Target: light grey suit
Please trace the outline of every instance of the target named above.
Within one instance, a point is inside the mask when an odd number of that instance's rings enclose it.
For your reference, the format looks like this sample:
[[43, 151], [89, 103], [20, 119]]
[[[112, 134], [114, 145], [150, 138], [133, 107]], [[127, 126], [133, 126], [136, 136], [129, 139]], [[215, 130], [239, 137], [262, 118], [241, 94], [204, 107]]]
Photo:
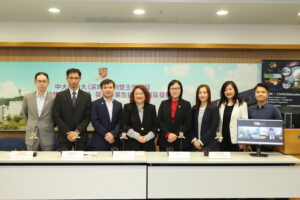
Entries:
[[[52, 113], [55, 96], [51, 94], [47, 93], [42, 111], [40, 117], [38, 114], [37, 101], [36, 92], [31, 92], [33, 93], [25, 94], [23, 102], [22, 111], [25, 121], [27, 122], [26, 127], [26, 133], [25, 140], [28, 150], [45, 150], [47, 151], [54, 150], [55, 138], [54, 126], [52, 117]], [[37, 135], [38, 139], [34, 141], [32, 138], [32, 133], [37, 131]]]

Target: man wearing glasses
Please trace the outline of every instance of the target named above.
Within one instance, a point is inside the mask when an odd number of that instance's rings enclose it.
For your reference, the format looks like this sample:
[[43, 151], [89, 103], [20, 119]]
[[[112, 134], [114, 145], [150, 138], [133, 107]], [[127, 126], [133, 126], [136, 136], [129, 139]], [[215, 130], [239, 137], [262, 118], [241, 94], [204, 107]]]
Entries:
[[35, 76], [35, 84], [37, 91], [24, 95], [22, 110], [23, 115], [26, 122], [26, 132], [25, 141], [27, 146], [27, 150], [34, 151], [54, 151], [55, 138], [54, 127], [52, 117], [52, 113], [55, 96], [47, 92], [47, 88], [49, 84], [49, 78], [47, 73], [43, 72], [38, 72]]
[[89, 93], [85, 92], [79, 88], [79, 83], [81, 79], [81, 73], [79, 69], [72, 68], [67, 70], [66, 74], [69, 87], [67, 90], [62, 91], [57, 94], [55, 99], [53, 117], [55, 122], [58, 127], [58, 136], [60, 148], [62, 150], [83, 150], [83, 151], [87, 149], [87, 142], [88, 140], [87, 127], [90, 121], [91, 97]]

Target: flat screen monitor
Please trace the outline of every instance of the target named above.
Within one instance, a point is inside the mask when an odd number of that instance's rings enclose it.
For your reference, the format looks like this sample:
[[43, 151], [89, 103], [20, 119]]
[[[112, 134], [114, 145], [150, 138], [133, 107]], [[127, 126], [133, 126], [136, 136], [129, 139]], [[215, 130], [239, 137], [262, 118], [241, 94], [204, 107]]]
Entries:
[[283, 121], [281, 120], [274, 120], [254, 119], [238, 119], [237, 126], [237, 143], [239, 144], [252, 145], [256, 145], [257, 147], [257, 151], [255, 154], [251, 154], [251, 155], [256, 156], [266, 156], [265, 154], [261, 154], [261, 146], [263, 145], [276, 146], [282, 146], [284, 141], [283, 140]]

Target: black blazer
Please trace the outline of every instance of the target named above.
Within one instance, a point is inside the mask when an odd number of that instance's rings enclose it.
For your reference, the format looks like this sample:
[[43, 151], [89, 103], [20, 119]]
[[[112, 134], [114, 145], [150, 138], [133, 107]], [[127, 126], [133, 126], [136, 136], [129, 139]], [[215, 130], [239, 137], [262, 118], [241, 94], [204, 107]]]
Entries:
[[[203, 143], [204, 147], [208, 147], [211, 151], [217, 151], [218, 149], [217, 141], [215, 139], [219, 121], [219, 112], [218, 107], [214, 106], [205, 109], [202, 121], [201, 128], [201, 142]], [[199, 108], [193, 107], [192, 112], [192, 125], [191, 132], [192, 137], [191, 139], [195, 138], [198, 139], [198, 120]]]
[[71, 97], [70, 90], [68, 89], [57, 94], [55, 99], [53, 111], [53, 116], [55, 124], [58, 126], [59, 138], [60, 142], [68, 142], [67, 137], [67, 132], [72, 131], [78, 130], [80, 133], [80, 141], [86, 142], [88, 139], [87, 131], [87, 127], [90, 121], [91, 96], [90, 94], [79, 89], [78, 93], [75, 107], [73, 107]]
[[159, 127], [160, 131], [159, 138], [158, 142], [159, 146], [166, 147], [172, 147], [176, 149], [180, 149], [180, 143], [178, 138], [174, 143], [169, 143], [165, 137], [167, 133], [172, 132], [170, 133], [174, 133], [178, 136], [180, 131], [183, 131], [186, 138], [186, 139], [183, 140], [182, 147], [186, 149], [190, 147], [190, 137], [191, 119], [192, 113], [191, 106], [190, 102], [186, 101], [182, 99], [179, 100], [177, 109], [175, 114], [174, 123], [172, 122], [171, 109], [171, 99], [169, 99], [161, 102], [158, 113]]
[[[125, 104], [124, 109], [121, 120], [121, 125], [125, 131], [132, 129], [137, 132], [140, 133], [141, 136], [145, 136], [147, 134], [151, 131], [155, 134], [157, 134], [158, 124], [156, 110], [155, 106], [151, 104], [147, 103], [144, 104], [143, 119], [143, 121], [141, 122], [138, 111], [138, 109], [135, 103], [127, 103], [129, 104]], [[140, 147], [140, 143], [134, 139], [130, 138], [126, 142], [130, 146], [129, 148], [126, 144], [128, 150], [141, 150]], [[151, 140], [146, 142], [151, 146], [147, 146], [145, 150], [154, 151], [155, 147], [154, 138]]]
[[91, 121], [94, 128], [94, 132], [92, 138], [91, 138], [89, 146], [92, 147], [92, 150], [110, 150], [111, 148], [111, 144], [108, 143], [104, 138], [105, 134], [109, 132], [111, 132], [114, 136], [116, 141], [113, 145], [114, 146], [118, 146], [119, 141], [120, 125], [120, 121], [122, 110], [122, 105], [119, 101], [113, 100], [113, 104], [112, 121], [110, 121], [109, 113], [104, 99], [103, 97], [101, 98], [96, 100], [92, 102], [91, 111]]

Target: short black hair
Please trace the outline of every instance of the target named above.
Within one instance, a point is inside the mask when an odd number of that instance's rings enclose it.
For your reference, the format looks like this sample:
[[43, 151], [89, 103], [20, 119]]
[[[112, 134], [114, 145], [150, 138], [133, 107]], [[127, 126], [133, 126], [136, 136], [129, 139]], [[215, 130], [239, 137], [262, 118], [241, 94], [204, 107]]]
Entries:
[[180, 86], [180, 90], [181, 88], [179, 99], [182, 99], [183, 90], [182, 83], [178, 80], [172, 80], [168, 85], [168, 91], [167, 92], [168, 98], [172, 98], [170, 92], [170, 87], [176, 83], [178, 83]]
[[101, 88], [105, 85], [111, 84], [112, 82], [114, 89], [115, 87], [115, 82], [113, 80], [109, 79], [106, 79], [102, 81], [101, 80], [100, 87]]
[[49, 82], [49, 77], [47, 73], [43, 72], [39, 72], [35, 74], [35, 82], [36, 80], [39, 75], [42, 75], [46, 76], [46, 77]]
[[268, 92], [269, 92], [269, 88], [266, 84], [262, 83], [258, 83], [254, 88], [254, 93], [258, 87], [262, 87], [266, 89], [267, 91]]
[[68, 69], [66, 73], [67, 77], [69, 77], [67, 76], [71, 73], [78, 73], [79, 77], [81, 77], [81, 71], [79, 69], [73, 68], [69, 68], [71, 69]]

